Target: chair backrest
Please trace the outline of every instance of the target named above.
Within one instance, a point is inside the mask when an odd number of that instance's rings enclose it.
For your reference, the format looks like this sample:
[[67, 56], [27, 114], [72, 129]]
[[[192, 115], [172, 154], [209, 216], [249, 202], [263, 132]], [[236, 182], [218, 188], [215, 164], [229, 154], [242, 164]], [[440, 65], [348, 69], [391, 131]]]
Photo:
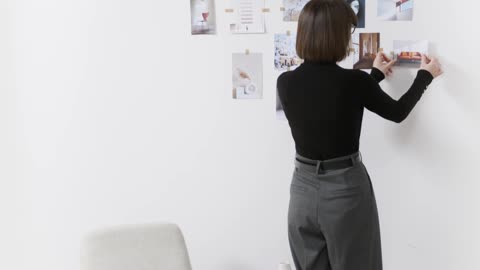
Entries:
[[170, 223], [163, 223], [159, 224], [125, 225], [99, 230], [91, 233], [84, 239], [82, 248], [81, 261], [81, 270], [191, 270], [191, 266], [184, 238], [182, 233], [178, 225]]

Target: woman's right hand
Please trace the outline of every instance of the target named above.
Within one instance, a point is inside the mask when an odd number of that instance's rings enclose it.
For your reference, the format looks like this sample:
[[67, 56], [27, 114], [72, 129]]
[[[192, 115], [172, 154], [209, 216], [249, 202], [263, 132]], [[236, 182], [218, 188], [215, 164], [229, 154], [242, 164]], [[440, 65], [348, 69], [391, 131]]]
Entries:
[[427, 71], [435, 78], [439, 76], [444, 73], [443, 72], [441, 66], [437, 58], [434, 57], [430, 58], [424, 54], [422, 54], [422, 58], [421, 65], [420, 69], [426, 70]]
[[396, 60], [391, 60], [385, 53], [381, 52], [379, 52], [376, 56], [375, 61], [374, 59], [373, 67], [374, 67], [381, 71], [385, 76], [390, 76], [393, 72], [392, 68], [393, 66], [396, 62]]

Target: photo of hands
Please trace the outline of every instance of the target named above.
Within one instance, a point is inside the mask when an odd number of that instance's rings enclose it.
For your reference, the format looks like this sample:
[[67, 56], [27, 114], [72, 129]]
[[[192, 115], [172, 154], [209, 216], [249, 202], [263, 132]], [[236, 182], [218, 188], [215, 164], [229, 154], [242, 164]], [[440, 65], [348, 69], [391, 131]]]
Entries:
[[232, 53], [232, 97], [235, 99], [261, 99], [263, 95], [263, 55], [260, 53]]

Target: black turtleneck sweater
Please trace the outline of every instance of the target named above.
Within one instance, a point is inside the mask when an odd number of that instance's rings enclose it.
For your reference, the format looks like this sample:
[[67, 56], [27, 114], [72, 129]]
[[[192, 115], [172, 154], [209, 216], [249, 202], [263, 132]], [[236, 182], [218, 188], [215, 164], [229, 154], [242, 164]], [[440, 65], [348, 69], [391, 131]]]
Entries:
[[397, 123], [402, 122], [409, 114], [423, 94], [427, 87], [433, 81], [433, 77], [427, 70], [419, 70], [413, 83], [406, 93], [397, 101], [393, 99], [380, 88], [379, 83], [386, 77], [380, 70], [373, 68], [370, 74], [360, 70], [343, 69], [335, 63], [325, 63], [306, 61], [295, 69], [282, 73], [277, 80], [277, 91], [292, 133], [297, 153], [310, 159], [323, 160], [351, 154], [359, 150], [359, 144], [364, 108], [384, 118]]

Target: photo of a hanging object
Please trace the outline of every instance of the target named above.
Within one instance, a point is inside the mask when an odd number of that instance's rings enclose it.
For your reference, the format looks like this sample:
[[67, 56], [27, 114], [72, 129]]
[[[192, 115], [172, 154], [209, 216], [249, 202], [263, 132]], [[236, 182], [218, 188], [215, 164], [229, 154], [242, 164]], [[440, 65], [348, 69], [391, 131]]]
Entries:
[[212, 35], [216, 34], [216, 24], [215, 7], [214, 0], [190, 0], [191, 8], [191, 35]]
[[251, 53], [248, 49], [243, 53], [233, 53], [232, 56], [232, 98], [237, 99], [261, 99], [263, 96], [263, 55], [260, 53]]

